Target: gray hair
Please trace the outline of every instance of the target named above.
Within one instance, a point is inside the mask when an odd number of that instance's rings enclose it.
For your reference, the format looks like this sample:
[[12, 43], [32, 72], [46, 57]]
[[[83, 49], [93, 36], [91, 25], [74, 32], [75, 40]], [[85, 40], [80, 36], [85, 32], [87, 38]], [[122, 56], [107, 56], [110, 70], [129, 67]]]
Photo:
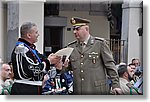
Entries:
[[38, 26], [34, 23], [30, 22], [27, 22], [23, 23], [20, 29], [21, 37], [25, 35], [26, 34], [31, 32], [31, 28], [34, 26]]

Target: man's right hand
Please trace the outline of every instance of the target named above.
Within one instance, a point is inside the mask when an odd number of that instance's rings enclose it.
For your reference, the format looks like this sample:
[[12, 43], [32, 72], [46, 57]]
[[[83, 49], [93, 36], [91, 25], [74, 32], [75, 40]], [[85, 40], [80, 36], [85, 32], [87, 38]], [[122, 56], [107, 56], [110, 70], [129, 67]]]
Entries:
[[56, 55], [52, 53], [52, 55], [51, 53], [48, 57], [48, 61], [49, 59], [50, 64], [54, 64], [58, 63], [61, 59], [61, 56]]
[[118, 95], [122, 95], [123, 94], [121, 89], [119, 88], [114, 88], [112, 91], [113, 94]]

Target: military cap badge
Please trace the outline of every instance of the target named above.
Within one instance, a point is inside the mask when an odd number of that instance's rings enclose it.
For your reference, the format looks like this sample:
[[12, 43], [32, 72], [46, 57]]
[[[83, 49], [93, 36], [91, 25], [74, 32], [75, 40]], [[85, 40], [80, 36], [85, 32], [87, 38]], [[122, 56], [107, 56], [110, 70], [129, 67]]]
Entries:
[[74, 18], [71, 18], [71, 23], [73, 24], [77, 23], [76, 22]]

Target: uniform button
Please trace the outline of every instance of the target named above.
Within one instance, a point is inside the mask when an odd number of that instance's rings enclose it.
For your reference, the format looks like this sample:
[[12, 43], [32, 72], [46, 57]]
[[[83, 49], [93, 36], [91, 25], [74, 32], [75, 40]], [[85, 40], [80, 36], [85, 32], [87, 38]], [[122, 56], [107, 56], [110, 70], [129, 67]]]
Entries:
[[81, 55], [81, 59], [82, 58], [85, 56]]
[[83, 70], [80, 71], [83, 72]]
[[83, 63], [80, 64], [83, 65]]
[[84, 81], [84, 78], [83, 78], [80, 80]]

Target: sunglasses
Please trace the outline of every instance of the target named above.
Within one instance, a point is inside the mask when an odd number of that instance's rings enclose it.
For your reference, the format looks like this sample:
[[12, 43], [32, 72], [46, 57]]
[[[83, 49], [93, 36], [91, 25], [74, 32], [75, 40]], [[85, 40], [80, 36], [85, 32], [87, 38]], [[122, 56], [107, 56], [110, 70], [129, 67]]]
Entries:
[[80, 27], [76, 27], [78, 28], [73, 28], [73, 30], [77, 30], [78, 31]]
[[73, 30], [78, 30], [76, 31], [81, 30], [79, 29], [83, 26], [77, 26], [73, 27]]

